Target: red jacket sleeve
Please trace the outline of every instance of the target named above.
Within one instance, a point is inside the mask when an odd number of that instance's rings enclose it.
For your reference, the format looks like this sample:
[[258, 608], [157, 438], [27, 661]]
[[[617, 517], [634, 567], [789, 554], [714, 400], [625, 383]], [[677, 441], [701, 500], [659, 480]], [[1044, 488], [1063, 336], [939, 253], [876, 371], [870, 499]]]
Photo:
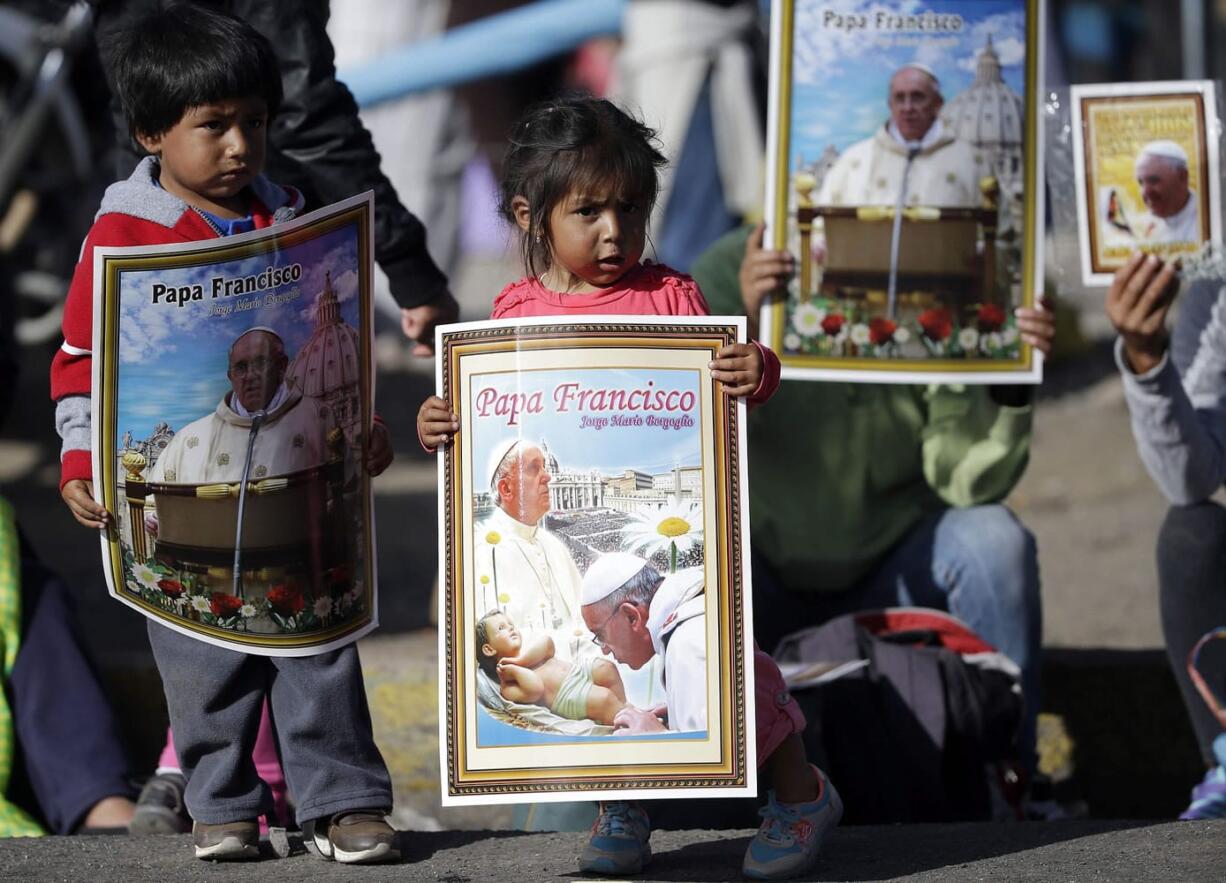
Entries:
[[67, 481], [75, 479], [91, 480], [92, 466], [88, 439], [89, 429], [88, 400], [92, 388], [93, 293], [94, 252], [98, 246], [125, 246], [164, 242], [174, 238], [166, 227], [125, 215], [107, 214], [98, 219], [85, 239], [66, 299], [62, 324], [64, 342], [53, 358], [50, 371], [51, 396], [57, 403], [57, 429], [65, 439], [61, 458], [61, 489]]
[[62, 325], [64, 344], [53, 359], [51, 369], [51, 398], [57, 401], [67, 395], [90, 395], [92, 376], [94, 250], [100, 246], [125, 246], [164, 243], [173, 239], [166, 227], [121, 214], [106, 214], [97, 220], [86, 237], [72, 279], [65, 304]]

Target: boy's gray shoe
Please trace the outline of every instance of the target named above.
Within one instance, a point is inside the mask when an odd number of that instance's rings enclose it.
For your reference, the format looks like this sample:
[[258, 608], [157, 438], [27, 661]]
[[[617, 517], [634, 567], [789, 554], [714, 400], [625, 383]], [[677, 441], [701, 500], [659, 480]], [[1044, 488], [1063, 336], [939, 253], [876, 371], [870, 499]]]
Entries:
[[153, 775], [143, 786], [136, 803], [135, 812], [128, 829], [130, 834], [141, 835], [185, 833], [191, 829], [192, 823], [184, 804], [185, 779], [180, 772]]
[[344, 812], [306, 822], [303, 827], [304, 842], [320, 857], [343, 863], [373, 863], [397, 861], [401, 858], [396, 842], [396, 831], [387, 823], [384, 812], [371, 810], [357, 810]]
[[259, 832], [258, 821], [248, 820], [215, 824], [208, 824], [197, 821], [193, 824], [193, 841], [196, 858], [219, 861], [248, 860], [259, 858]]

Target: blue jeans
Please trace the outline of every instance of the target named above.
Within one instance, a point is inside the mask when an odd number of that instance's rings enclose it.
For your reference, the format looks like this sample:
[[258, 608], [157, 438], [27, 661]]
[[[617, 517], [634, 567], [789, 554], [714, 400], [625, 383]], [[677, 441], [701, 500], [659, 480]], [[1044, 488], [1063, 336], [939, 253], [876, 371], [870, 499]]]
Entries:
[[1035, 732], [1038, 708], [1042, 618], [1036, 545], [1033, 537], [1008, 508], [1000, 504], [938, 511], [920, 520], [859, 585], [838, 593], [821, 592], [821, 573], [813, 574], [813, 591], [789, 591], [778, 584], [768, 562], [755, 556], [753, 564], [754, 634], [762, 648], [773, 650], [783, 635], [855, 610], [897, 606], [921, 606], [949, 611], [1021, 667], [1025, 709], [1020, 745], [1022, 760], [1030, 770], [1034, 765]]

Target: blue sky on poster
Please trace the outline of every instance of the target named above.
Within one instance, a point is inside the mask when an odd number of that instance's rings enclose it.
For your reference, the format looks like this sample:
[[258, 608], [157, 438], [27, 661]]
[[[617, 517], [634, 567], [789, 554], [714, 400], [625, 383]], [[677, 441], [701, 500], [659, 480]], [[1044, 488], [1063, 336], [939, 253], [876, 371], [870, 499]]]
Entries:
[[[270, 326], [284, 338], [290, 359], [313, 334], [316, 299], [324, 286], [324, 272], [330, 269], [343, 320], [359, 329], [357, 236], [354, 227], [344, 227], [312, 240], [240, 260], [183, 269], [127, 272], [121, 278], [120, 315], [118, 433], [130, 430], [136, 440], [147, 437], [158, 422], [165, 420], [174, 430], [211, 412], [231, 385], [226, 377], [228, 348], [243, 331], [256, 326]], [[284, 267], [300, 262], [303, 272], [298, 282], [250, 294], [212, 300], [210, 278], [220, 275], [231, 279], [257, 274], [269, 267]], [[178, 286], [202, 284], [205, 299], [184, 304], [151, 303], [151, 287], [154, 282]], [[299, 296], [281, 304], [263, 306], [265, 294], [284, 295], [297, 288]], [[212, 314], [215, 304], [233, 304], [236, 309], [224, 316]], [[239, 302], [259, 302], [256, 309], [237, 311]]]
[[[811, 162], [831, 143], [840, 151], [869, 135], [888, 118], [886, 97], [890, 75], [904, 63], [918, 61], [930, 66], [941, 80], [943, 95], [948, 102], [973, 82], [977, 56], [990, 34], [1001, 61], [1004, 81], [1024, 98], [1025, 0], [900, 0], [891, 4], [873, 0], [796, 0], [793, 76], [794, 90], [790, 158], [793, 168], [799, 155]], [[879, 12], [909, 15], [961, 15], [963, 28], [956, 32], [882, 31], [874, 27]], [[856, 16], [863, 16], [868, 27], [847, 29]]]
[[[536, 441], [544, 439], [563, 469], [585, 470], [596, 469], [607, 475], [621, 474], [627, 468], [658, 475], [672, 469], [674, 465], [699, 465], [701, 457], [698, 409], [693, 410], [694, 426], [675, 430], [646, 426], [630, 428], [607, 425], [601, 429], [580, 426], [583, 413], [572, 407], [560, 414], [553, 405], [554, 390], [559, 384], [578, 383], [583, 389], [646, 389], [692, 391], [698, 397], [699, 371], [687, 369], [651, 369], [551, 370], [491, 373], [473, 376], [470, 395], [475, 399], [483, 388], [491, 388], [499, 394], [519, 393], [528, 398], [540, 391], [544, 408], [541, 414], [518, 414], [516, 425], [508, 425], [508, 416], [495, 416], [491, 407], [482, 418], [474, 401], [472, 407], [474, 429], [472, 442], [474, 477], [478, 485], [484, 485], [491, 451], [503, 441], [515, 437]], [[589, 413], [593, 417], [607, 417], [616, 412]], [[659, 416], [676, 416], [683, 412], [660, 412]]]

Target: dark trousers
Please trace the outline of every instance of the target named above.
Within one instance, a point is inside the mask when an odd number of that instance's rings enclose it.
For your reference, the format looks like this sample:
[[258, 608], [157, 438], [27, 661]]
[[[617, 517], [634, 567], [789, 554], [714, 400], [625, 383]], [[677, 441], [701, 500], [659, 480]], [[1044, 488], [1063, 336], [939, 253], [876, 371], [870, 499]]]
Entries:
[[[1167, 652], [1206, 765], [1217, 765], [1211, 745], [1222, 727], [1193, 685], [1187, 669], [1187, 654], [1201, 636], [1212, 629], [1226, 626], [1226, 509], [1211, 501], [1190, 506], [1170, 508], [1160, 530], [1157, 547], [1161, 618]], [[1226, 692], [1226, 668], [1222, 646], [1225, 642], [1212, 642], [1202, 655], [1201, 671], [1208, 685], [1221, 697]]]
[[10, 679], [14, 723], [24, 771], [41, 816], [51, 830], [60, 834], [73, 832], [93, 805], [107, 796], [135, 796], [129, 776], [128, 759], [112, 709], [76, 632], [70, 595], [62, 582], [38, 560], [30, 546], [21, 538], [22, 639]]
[[268, 701], [287, 785], [294, 798], [298, 823], [355, 809], [391, 810], [392, 794], [388, 771], [376, 746], [356, 646], [307, 657], [263, 657], [213, 646], [150, 621], [148, 628], [151, 645], [163, 682], [175, 745], [187, 784], [185, 801], [192, 818], [210, 824], [250, 819], [274, 811], [270, 790], [257, 773], [252, 757], [265, 696]]

